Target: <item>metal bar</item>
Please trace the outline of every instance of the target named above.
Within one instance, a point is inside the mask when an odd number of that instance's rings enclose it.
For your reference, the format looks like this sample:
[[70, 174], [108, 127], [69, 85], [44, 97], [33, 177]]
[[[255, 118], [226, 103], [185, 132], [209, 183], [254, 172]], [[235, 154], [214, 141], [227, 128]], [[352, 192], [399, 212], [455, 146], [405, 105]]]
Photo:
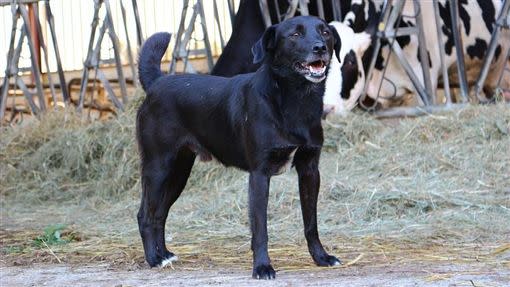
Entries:
[[483, 89], [483, 85], [487, 77], [489, 71], [490, 65], [494, 57], [496, 48], [498, 44], [499, 37], [501, 30], [501, 28], [505, 23], [509, 13], [510, 4], [510, 0], [505, 0], [499, 16], [497, 20], [491, 37], [491, 41], [483, 62], [480, 73], [475, 84], [474, 89], [475, 96], [480, 100], [480, 93]]
[[100, 69], [96, 69], [97, 76], [102, 83], [108, 96], [116, 108], [120, 109], [120, 110], [124, 111], [124, 107], [123, 105], [117, 98], [110, 83], [104, 74]]
[[308, 16], [309, 15], [308, 4], [307, 5], [308, 0], [299, 0], [299, 8], [300, 14], [304, 16]]
[[[506, 62], [502, 70], [497, 83], [497, 87], [500, 87], [501, 82], [505, 73], [506, 72], [510, 72], [510, 67], [508, 68], [506, 67], [508, 62], [508, 61]], [[510, 59], [510, 46], [507, 50], [506, 57], [506, 59]]]
[[287, 10], [285, 15], [284, 20], [290, 19], [290, 18], [294, 17], [295, 14], [297, 10], [298, 5], [300, 0], [289, 0], [289, 6]]
[[207, 57], [207, 61], [209, 70], [209, 72], [212, 70], [214, 65], [212, 53], [211, 46], [209, 39], [207, 28], [205, 15], [203, 7], [203, 0], [197, 0], [196, 7], [196, 8], [200, 14], [201, 20], [201, 25], [203, 30], [204, 36], [205, 45]]
[[84, 63], [84, 69], [82, 74], [81, 81], [79, 99], [77, 110], [79, 113], [83, 109], [83, 105], [85, 96], [86, 89], [88, 82], [89, 71], [92, 57], [93, 55], [93, 49], [95, 36], [99, 20], [99, 12], [102, 2], [99, 0], [94, 0], [94, 14], [91, 26], [91, 32], [87, 52], [87, 56]]
[[132, 0], [132, 4], [135, 20], [137, 35], [137, 41], [138, 47], [142, 47], [141, 46], [143, 42], [143, 36], [140, 21], [139, 13], [138, 9], [137, 0]]
[[414, 10], [416, 15], [416, 23], [418, 27], [418, 38], [419, 44], [418, 46], [422, 72], [423, 76], [423, 81], [426, 92], [424, 99], [428, 99], [423, 103], [426, 105], [435, 104], [435, 92], [433, 89], [431, 81], [430, 70], [429, 55], [427, 51], [427, 47], [425, 38], [421, 7], [419, 2], [416, 0], [413, 1], [414, 6]]
[[[262, 15], [266, 28], [272, 25], [272, 23], [269, 11], [267, 0], [259, 0], [259, 3], [260, 11]], [[282, 19], [278, 19], [279, 21]]]
[[19, 16], [17, 9], [15, 6], [14, 2], [11, 2], [12, 22], [11, 32], [11, 36], [9, 44], [9, 49], [7, 55], [6, 67], [5, 74], [2, 85], [1, 89], [0, 112], [0, 123], [4, 117], [5, 113], [6, 106], [9, 87], [9, 80], [11, 76], [11, 67], [13, 59], [15, 38], [16, 33], [17, 23]]
[[458, 73], [462, 102], [468, 102], [468, 88], [466, 72], [464, 58], [464, 54], [461, 36], [460, 35], [460, 30], [461, 28], [460, 23], [458, 20], [459, 15], [458, 8], [458, 0], [450, 0], [450, 12], [452, 24], [452, 31], [456, 50], [457, 58], [457, 65]]
[[342, 21], [341, 16], [342, 15], [341, 10], [341, 6], [340, 1], [336, 0], [331, 0], [331, 4], [333, 13], [333, 17], [335, 21]]
[[428, 115], [438, 113], [460, 110], [465, 108], [470, 105], [466, 103], [462, 103], [460, 104], [442, 105], [440, 106], [434, 105], [415, 107], [398, 107], [381, 110], [374, 113], [374, 116], [377, 118], [405, 117], [414, 117]]
[[418, 27], [399, 27], [398, 30], [393, 30], [385, 32], [385, 34], [384, 36], [388, 38], [393, 38], [402, 36], [415, 35], [420, 32]]
[[28, 88], [22, 80], [16, 74], [15, 79], [16, 77], [16, 83], [21, 90], [22, 90], [27, 101], [30, 107], [33, 114], [37, 116], [38, 115], [40, 114], [40, 110], [34, 102], [32, 93], [30, 92]]
[[49, 0], [45, 0], [45, 5], [47, 21], [49, 25], [52, 40], [54, 49], [57, 66], [57, 71], [60, 83], [60, 88], [62, 92], [64, 103], [67, 107], [70, 101], [70, 97], [69, 92], [67, 89], [67, 85], [64, 74], [62, 66], [60, 54], [55, 30], [54, 18], [50, 7]]
[[321, 19], [325, 19], [324, 8], [322, 0], [317, 0], [317, 5], [318, 15]]
[[[184, 65], [184, 71], [188, 72], [188, 67], [189, 53], [188, 44], [191, 39], [192, 34], [194, 30], [196, 19], [199, 13], [197, 8], [197, 4], [195, 4], [192, 10], [193, 10], [191, 18], [189, 23], [185, 31], [184, 30], [184, 35], [183, 39], [181, 39], [180, 45], [176, 48], [177, 54], [175, 58], [176, 60], [179, 59], [183, 59]], [[191, 66], [190, 68], [191, 72], [191, 73], [195, 73]]]
[[406, 0], [396, 0], [396, 4], [394, 4], [388, 19], [386, 22], [386, 25], [385, 30], [387, 30], [394, 29], [394, 25], [395, 25], [400, 16]]
[[370, 59], [371, 59], [366, 75], [365, 81], [360, 99], [360, 103], [362, 103], [366, 96], [367, 91], [368, 87], [368, 83], [370, 82], [372, 75], [376, 62], [381, 46], [381, 38], [383, 37], [385, 26], [389, 17], [391, 9], [391, 3], [387, 0], [384, 4], [380, 18], [377, 32], [376, 33], [376, 39], [373, 51]]
[[129, 65], [131, 70], [133, 82], [135, 83], [135, 86], [138, 86], [138, 82], [136, 80], [136, 72], [132, 51], [131, 46], [131, 42], [129, 36], [127, 25], [126, 15], [126, 11], [123, 2], [123, 0], [120, 0], [121, 12], [123, 20], [124, 31], [126, 36], [127, 45], [128, 53], [128, 57]]
[[441, 26], [442, 26], [440, 22], [441, 20], [439, 12], [439, 4], [438, 0], [433, 0], [433, 6], [435, 19], [437, 38], [438, 44], [438, 48], [440, 55], [440, 59], [441, 71], [443, 80], [444, 90], [446, 101], [446, 105], [450, 105], [452, 101], [450, 91], [449, 79], [446, 65], [445, 64], [445, 57], [444, 44], [442, 34]]
[[184, 31], [184, 27], [186, 18], [187, 11], [189, 4], [189, 0], [183, 0], [183, 9], [181, 15], [181, 20], [179, 25], [176, 39], [170, 64], [169, 71], [170, 75], [175, 73], [177, 57], [178, 59], [180, 52], [180, 47], [182, 35]]
[[218, 9], [217, 4], [217, 0], [213, 0], [214, 15], [218, 28], [219, 35], [220, 39], [220, 42], [222, 50], [224, 49], [225, 45], [224, 39], [223, 38], [221, 26], [220, 22]]
[[282, 19], [281, 12], [278, 4], [278, 0], [273, 0], [274, 6], [275, 6], [275, 10], [278, 22], [280, 22]]
[[23, 41], [26, 36], [26, 30], [22, 28], [19, 39], [13, 54], [12, 63], [10, 67], [10, 75], [14, 75], [17, 86], [22, 90], [25, 97], [29, 105], [31, 110], [34, 115], [39, 115], [40, 110], [35, 103], [33, 99], [33, 94], [29, 90], [22, 80], [18, 76], [19, 69], [18, 66], [23, 44]]
[[235, 18], [235, 5], [234, 0], [227, 0], [228, 8], [231, 21], [231, 26], [235, 25], [234, 24]]
[[405, 56], [399, 44], [395, 42], [393, 42], [391, 46], [391, 47], [393, 51], [396, 55], [399, 61], [409, 77], [420, 97], [425, 105], [429, 105], [430, 103], [429, 102], [427, 93], [425, 89], [419, 79], [414, 73], [412, 68], [408, 62], [405, 58]]
[[55, 89], [49, 65], [48, 50], [44, 40], [40, 23], [39, 14], [36, 8], [34, 12], [34, 17], [36, 32], [37, 35], [40, 40], [40, 47], [42, 48], [44, 55], [44, 63], [47, 71], [47, 75], [51, 94], [53, 102], [55, 109], [57, 106], [57, 102]]
[[34, 44], [32, 40], [32, 33], [29, 26], [29, 19], [28, 12], [24, 6], [20, 4], [19, 9], [24, 22], [23, 28], [25, 31], [31, 56], [31, 62], [32, 66], [31, 68], [33, 77], [34, 77], [37, 93], [40, 102], [39, 104], [42, 111], [46, 110], [46, 106], [41, 77], [35, 57], [36, 53]]
[[117, 72], [118, 76], [122, 99], [124, 104], [128, 103], [126, 82], [120, 60], [120, 46], [119, 42], [113, 23], [113, 19], [110, 6], [109, 0], [103, 0], [106, 8], [106, 15], [105, 19], [108, 26], [108, 33], [110, 38], [112, 42]]

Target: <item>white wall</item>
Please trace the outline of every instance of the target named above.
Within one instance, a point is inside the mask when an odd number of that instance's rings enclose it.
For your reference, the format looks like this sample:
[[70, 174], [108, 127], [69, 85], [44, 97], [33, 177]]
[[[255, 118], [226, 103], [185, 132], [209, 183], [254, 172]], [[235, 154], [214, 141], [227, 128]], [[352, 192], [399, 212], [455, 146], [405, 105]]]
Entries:
[[[50, 0], [51, 7], [55, 20], [57, 38], [64, 70], [82, 70], [90, 35], [94, 4], [92, 0]], [[139, 14], [144, 38], [158, 31], [167, 31], [176, 34], [178, 27], [183, 7], [183, 0], [138, 0]], [[8, 48], [11, 33], [12, 19], [10, 6], [0, 7], [0, 77], [4, 75]], [[212, 43], [214, 55], [218, 55], [221, 51], [218, 28], [214, 19], [213, 0], [203, 0], [208, 32]], [[120, 5], [120, 0], [110, 0], [115, 29], [123, 47], [125, 47], [126, 35], [124, 31]], [[228, 11], [228, 5], [226, 0], [217, 0], [224, 39], [227, 41], [231, 31], [230, 17]], [[136, 48], [136, 31], [132, 9], [131, 0], [123, 0], [126, 10], [128, 26], [128, 32], [132, 46]], [[50, 38], [48, 26], [43, 25], [43, 30], [45, 41], [50, 46], [50, 70], [55, 72], [56, 66], [52, 51], [52, 44], [46, 40]], [[102, 59], [113, 58], [110, 39], [106, 36], [102, 47]], [[30, 67], [30, 60], [26, 40], [20, 61], [20, 67]], [[195, 39], [203, 39], [200, 25], [196, 25]], [[193, 41], [189, 44], [194, 48], [203, 48], [203, 41]], [[45, 13], [42, 2], [38, 10], [42, 20]], [[105, 10], [103, 6], [100, 15], [100, 19], [104, 18]], [[188, 11], [188, 20], [191, 15], [191, 7]], [[21, 20], [18, 20], [18, 29], [21, 28]], [[190, 4], [194, 4], [195, 0], [190, 0]], [[173, 38], [170, 47], [174, 45]], [[168, 52], [166, 58], [170, 59]]]

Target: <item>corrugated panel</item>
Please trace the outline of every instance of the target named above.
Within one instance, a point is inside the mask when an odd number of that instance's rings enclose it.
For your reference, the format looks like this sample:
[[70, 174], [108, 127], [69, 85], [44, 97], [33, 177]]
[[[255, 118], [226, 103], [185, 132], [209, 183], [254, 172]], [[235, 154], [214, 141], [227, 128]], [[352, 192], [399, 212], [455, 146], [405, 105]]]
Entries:
[[[55, 18], [56, 32], [64, 70], [82, 70], [90, 35], [94, 4], [92, 0], [50, 0], [51, 8]], [[183, 0], [146, 0], [138, 2], [139, 12], [144, 38], [156, 32], [165, 31], [176, 33], [178, 28], [183, 7]], [[0, 7], [0, 58], [0, 76], [4, 75], [6, 58], [11, 31], [12, 19], [10, 7]], [[213, 47], [213, 54], [217, 55], [221, 52], [221, 48], [218, 28], [214, 19], [213, 0], [204, 0], [204, 7], [209, 36]], [[124, 51], [122, 58], [126, 61], [126, 35], [124, 31], [120, 2], [112, 0], [111, 5], [115, 28], [121, 43], [121, 47]], [[225, 42], [231, 33], [231, 25], [228, 10], [227, 0], [217, 0], [221, 26]], [[132, 46], [136, 47], [136, 31], [132, 8], [131, 1], [124, 1], [126, 9], [128, 32]], [[202, 35], [200, 25], [196, 25], [197, 31], [193, 38], [198, 40], [190, 42], [191, 48], [203, 49]], [[103, 59], [113, 58], [110, 39], [106, 36], [101, 53]], [[24, 47], [20, 67], [30, 67], [28, 48]], [[50, 44], [50, 70], [55, 71], [56, 65], [52, 52], [52, 44]], [[49, 36], [49, 31], [47, 26], [43, 24], [43, 31], [46, 40]], [[40, 5], [40, 14], [42, 17], [45, 13], [43, 5]], [[100, 19], [104, 18], [105, 11], [103, 7], [100, 14]], [[170, 45], [170, 48], [174, 46], [174, 36]], [[191, 9], [189, 9], [188, 19], [191, 15]], [[170, 59], [168, 52], [166, 58]], [[196, 2], [192, 0], [190, 4]]]

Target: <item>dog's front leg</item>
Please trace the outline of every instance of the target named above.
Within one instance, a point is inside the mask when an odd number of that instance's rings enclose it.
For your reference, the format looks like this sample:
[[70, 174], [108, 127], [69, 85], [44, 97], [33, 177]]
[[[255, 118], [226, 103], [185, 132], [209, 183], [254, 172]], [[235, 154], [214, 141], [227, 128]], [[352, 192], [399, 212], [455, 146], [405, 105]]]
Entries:
[[334, 256], [328, 255], [321, 244], [319, 237], [317, 223], [317, 205], [320, 183], [320, 174], [318, 168], [318, 164], [320, 152], [314, 152], [303, 152], [296, 154], [295, 160], [295, 164], [299, 179], [299, 187], [300, 199], [304, 224], [305, 237], [307, 241], [309, 251], [313, 259], [318, 266], [332, 266], [339, 265], [342, 263]]
[[269, 176], [257, 171], [255, 171], [250, 173], [249, 180], [249, 213], [252, 236], [251, 246], [253, 253], [253, 271], [252, 276], [256, 279], [275, 279], [275, 272], [270, 263], [270, 259], [268, 253], [267, 215], [268, 198], [269, 190]]

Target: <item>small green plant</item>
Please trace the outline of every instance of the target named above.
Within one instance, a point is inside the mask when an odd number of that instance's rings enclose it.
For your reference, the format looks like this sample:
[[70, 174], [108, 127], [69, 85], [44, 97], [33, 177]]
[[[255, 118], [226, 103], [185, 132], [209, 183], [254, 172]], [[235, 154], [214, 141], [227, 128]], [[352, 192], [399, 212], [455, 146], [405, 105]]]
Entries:
[[23, 253], [24, 249], [24, 247], [20, 246], [7, 246], [2, 249], [2, 254], [16, 254]]
[[67, 226], [63, 224], [56, 224], [47, 226], [44, 230], [44, 234], [35, 238], [33, 241], [34, 246], [41, 248], [47, 245], [56, 245], [65, 244], [75, 240], [75, 236], [71, 233], [67, 233], [63, 236], [63, 231]]

